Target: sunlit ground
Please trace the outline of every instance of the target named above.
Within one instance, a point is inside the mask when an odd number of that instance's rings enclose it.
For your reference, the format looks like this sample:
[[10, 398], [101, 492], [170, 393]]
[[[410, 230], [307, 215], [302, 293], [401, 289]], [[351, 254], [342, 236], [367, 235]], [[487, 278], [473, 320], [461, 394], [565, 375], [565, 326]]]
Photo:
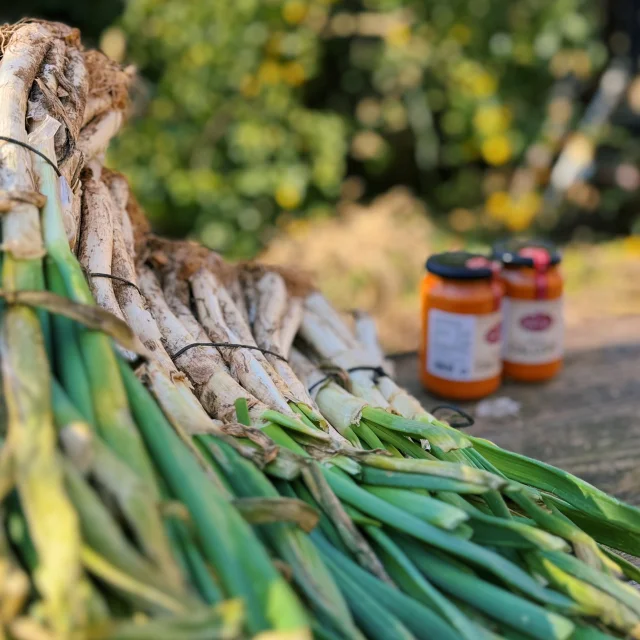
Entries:
[[[313, 273], [320, 287], [336, 305], [343, 309], [363, 308], [377, 317], [382, 344], [390, 352], [413, 350], [418, 345], [419, 329], [419, 283], [424, 274], [424, 263], [430, 253], [464, 246], [460, 240], [446, 232], [435, 228], [418, 204], [406, 191], [399, 189], [386, 194], [367, 208], [348, 204], [337, 218], [299, 221], [289, 227], [274, 241], [262, 258], [267, 261], [299, 267]], [[607, 330], [605, 321], [610, 317], [640, 314], [640, 238], [634, 237], [593, 245], [573, 245], [564, 248], [564, 271], [566, 283], [566, 314], [567, 331], [582, 323], [603, 319], [603, 331]]]

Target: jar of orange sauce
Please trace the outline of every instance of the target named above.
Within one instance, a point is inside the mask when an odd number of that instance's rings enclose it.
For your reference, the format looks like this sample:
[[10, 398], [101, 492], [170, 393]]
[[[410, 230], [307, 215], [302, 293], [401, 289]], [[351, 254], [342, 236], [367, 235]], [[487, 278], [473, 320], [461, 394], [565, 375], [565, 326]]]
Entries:
[[501, 356], [501, 302], [504, 287], [496, 273], [495, 264], [482, 255], [459, 251], [438, 254], [429, 258], [426, 264], [427, 273], [422, 284], [422, 343], [420, 353], [420, 377], [423, 384], [429, 391], [439, 396], [460, 400], [481, 398], [495, 391], [500, 385], [502, 369]]
[[561, 370], [563, 362], [563, 322], [562, 307], [563, 281], [559, 266], [562, 258], [554, 246], [544, 242], [513, 240], [494, 247], [494, 257], [502, 263], [502, 280], [505, 286], [505, 297], [503, 303], [504, 340], [503, 349], [503, 366], [505, 375], [517, 380], [535, 382], [549, 380]]

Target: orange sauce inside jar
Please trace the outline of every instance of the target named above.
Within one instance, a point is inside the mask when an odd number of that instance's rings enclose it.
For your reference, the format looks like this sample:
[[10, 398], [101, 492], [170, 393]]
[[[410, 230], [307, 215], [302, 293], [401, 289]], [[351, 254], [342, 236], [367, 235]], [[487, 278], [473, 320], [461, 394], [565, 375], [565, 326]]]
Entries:
[[492, 263], [483, 256], [461, 252], [450, 252], [433, 256], [427, 262], [427, 273], [422, 282], [422, 336], [419, 361], [421, 381], [427, 390], [439, 396], [459, 400], [477, 399], [493, 393], [500, 385], [502, 372], [501, 353], [501, 320], [500, 307], [504, 285], [495, 277]]
[[562, 311], [563, 279], [559, 267], [560, 255], [552, 246], [541, 243], [513, 242], [494, 252], [495, 257], [501, 260], [503, 265], [502, 280], [505, 286], [503, 348], [503, 363], [504, 375], [519, 381], [540, 382], [552, 379], [563, 367], [563, 318]]

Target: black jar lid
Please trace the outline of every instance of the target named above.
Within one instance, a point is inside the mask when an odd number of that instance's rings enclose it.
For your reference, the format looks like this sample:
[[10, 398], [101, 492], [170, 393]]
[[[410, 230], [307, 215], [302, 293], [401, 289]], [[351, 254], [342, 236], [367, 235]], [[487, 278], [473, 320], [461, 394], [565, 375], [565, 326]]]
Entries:
[[490, 279], [494, 274], [494, 266], [490, 259], [481, 254], [462, 251], [456, 251], [454, 252], [446, 252], [433, 255], [426, 261], [426, 269], [431, 273], [444, 278], [469, 280], [482, 279]]
[[544, 251], [548, 261], [545, 266], [555, 266], [561, 262], [561, 255], [556, 247], [552, 243], [538, 240], [512, 239], [507, 241], [495, 244], [493, 248], [493, 258], [500, 261], [506, 266], [519, 266], [532, 267], [540, 265], [540, 253], [544, 258]]

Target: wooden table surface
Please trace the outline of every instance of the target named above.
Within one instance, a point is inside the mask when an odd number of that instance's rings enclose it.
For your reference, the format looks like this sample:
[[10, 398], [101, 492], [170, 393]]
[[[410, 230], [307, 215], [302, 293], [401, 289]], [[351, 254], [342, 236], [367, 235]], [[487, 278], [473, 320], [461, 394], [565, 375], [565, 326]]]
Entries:
[[[505, 418], [476, 418], [476, 423], [468, 432], [490, 439], [503, 447], [556, 465], [581, 477], [602, 489], [633, 503], [640, 504], [640, 355], [640, 315], [580, 325], [567, 331], [565, 368], [557, 378], [547, 383], [535, 385], [506, 382], [493, 397], [507, 397], [521, 404], [518, 415]], [[393, 357], [399, 383], [416, 395], [427, 409], [442, 401], [424, 392], [417, 378], [417, 357], [415, 353]], [[478, 403], [460, 403], [461, 407], [473, 414]]]

